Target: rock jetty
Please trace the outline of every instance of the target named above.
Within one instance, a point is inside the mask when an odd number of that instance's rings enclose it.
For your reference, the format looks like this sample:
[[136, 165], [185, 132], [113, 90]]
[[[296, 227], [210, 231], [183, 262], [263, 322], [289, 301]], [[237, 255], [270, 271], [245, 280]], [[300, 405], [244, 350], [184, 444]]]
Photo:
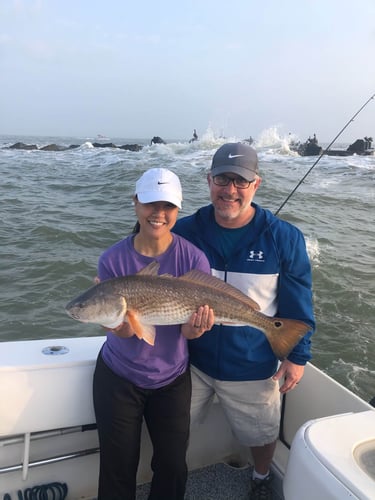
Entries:
[[[34, 144], [26, 144], [22, 142], [18, 142], [6, 148], [8, 149], [29, 150], [52, 151], [64, 151], [79, 148], [80, 145], [73, 144], [69, 146], [63, 146], [55, 144], [49, 144], [45, 146], [41, 147]], [[134, 144], [127, 144], [118, 146], [112, 143], [101, 143], [95, 142], [91, 145], [96, 148], [113, 148], [126, 150], [135, 152], [140, 151], [143, 147], [142, 145]]]

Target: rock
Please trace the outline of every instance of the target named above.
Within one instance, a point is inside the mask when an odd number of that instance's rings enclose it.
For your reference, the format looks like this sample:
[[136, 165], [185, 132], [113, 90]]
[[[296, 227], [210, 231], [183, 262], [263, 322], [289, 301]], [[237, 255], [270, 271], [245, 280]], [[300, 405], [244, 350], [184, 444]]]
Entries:
[[94, 147], [101, 148], [117, 148], [117, 145], [116, 145], [112, 143], [100, 143], [94, 142], [93, 145]]
[[359, 154], [364, 153], [365, 149], [365, 141], [362, 139], [358, 139], [346, 149], [348, 150], [346, 151], [350, 151], [350, 152]]
[[120, 149], [136, 152], [142, 150], [143, 146], [136, 144], [127, 144], [125, 145], [119, 146]]
[[10, 146], [9, 145], [9, 149], [14, 149], [31, 150], [37, 150], [39, 146], [35, 145], [30, 145], [20, 142], [18, 142], [14, 144]]
[[166, 144], [166, 142], [159, 136], [154, 136], [151, 140], [151, 145], [154, 144]]
[[67, 147], [54, 144], [50, 144], [40, 148], [40, 150], [47, 151], [63, 151], [67, 149]]
[[321, 154], [323, 150], [322, 149], [318, 144], [311, 142], [310, 142], [303, 144], [298, 150], [298, 151], [301, 156], [316, 156]]

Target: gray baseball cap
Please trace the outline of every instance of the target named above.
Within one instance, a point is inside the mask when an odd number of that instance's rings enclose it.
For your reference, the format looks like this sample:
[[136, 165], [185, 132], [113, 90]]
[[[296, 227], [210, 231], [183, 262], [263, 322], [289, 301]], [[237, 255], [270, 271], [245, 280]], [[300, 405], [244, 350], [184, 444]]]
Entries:
[[212, 176], [228, 173], [234, 173], [251, 182], [259, 173], [257, 152], [247, 144], [241, 143], [226, 143], [219, 148], [214, 155], [212, 160], [211, 171]]

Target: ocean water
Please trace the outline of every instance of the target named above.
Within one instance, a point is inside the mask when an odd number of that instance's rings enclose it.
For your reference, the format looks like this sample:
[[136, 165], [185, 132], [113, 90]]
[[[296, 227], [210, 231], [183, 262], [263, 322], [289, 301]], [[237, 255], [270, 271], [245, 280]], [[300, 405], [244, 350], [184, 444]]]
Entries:
[[[134, 211], [131, 200], [136, 179], [147, 169], [153, 167], [166, 167], [177, 173], [182, 181], [184, 196], [182, 216], [209, 202], [206, 175], [213, 153], [224, 142], [241, 140], [235, 137], [218, 138], [209, 130], [196, 142], [170, 141], [165, 145], [150, 145], [150, 139], [112, 138], [106, 141], [119, 145], [136, 143], [145, 145], [140, 152], [91, 147], [96, 138], [0, 136], [0, 318], [1, 324], [0, 341], [102, 335], [103, 331], [99, 326], [79, 324], [67, 316], [63, 308], [69, 300], [92, 284], [98, 257], [103, 250], [130, 232], [135, 222]], [[375, 395], [375, 229], [375, 156], [322, 157], [278, 215], [297, 225], [305, 234], [313, 270], [314, 296], [317, 330], [313, 338], [313, 363], [367, 401]], [[275, 129], [269, 129], [258, 138], [255, 145], [259, 155], [262, 183], [254, 201], [275, 212], [316, 161], [318, 157], [300, 157], [289, 150], [287, 138], [281, 137]], [[61, 145], [80, 144], [80, 148], [59, 152], [12, 150], [6, 147], [19, 141], [42, 146], [54, 143]]]

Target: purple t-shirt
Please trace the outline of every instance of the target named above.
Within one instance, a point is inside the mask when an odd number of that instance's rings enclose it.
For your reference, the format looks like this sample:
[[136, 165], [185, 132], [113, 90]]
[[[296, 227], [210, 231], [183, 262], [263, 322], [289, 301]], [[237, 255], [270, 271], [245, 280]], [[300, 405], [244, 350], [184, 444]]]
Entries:
[[[121, 338], [107, 331], [107, 338], [102, 350], [103, 359], [113, 372], [142, 388], [158, 388], [169, 384], [186, 370], [188, 363], [187, 339], [180, 332], [181, 325], [172, 325], [168, 326], [156, 326], [155, 346], [151, 346], [136, 336], [128, 338]], [[118, 242], [104, 252], [99, 258], [98, 275], [101, 281], [116, 277], [135, 274], [152, 262], [157, 261], [160, 265], [159, 274], [167, 273], [177, 277], [184, 274], [193, 269], [197, 269], [210, 274], [210, 265], [204, 253], [181, 236], [173, 234], [173, 241], [166, 252], [156, 257], [149, 257], [139, 254], [134, 248], [133, 242], [135, 234], [133, 234]]]

